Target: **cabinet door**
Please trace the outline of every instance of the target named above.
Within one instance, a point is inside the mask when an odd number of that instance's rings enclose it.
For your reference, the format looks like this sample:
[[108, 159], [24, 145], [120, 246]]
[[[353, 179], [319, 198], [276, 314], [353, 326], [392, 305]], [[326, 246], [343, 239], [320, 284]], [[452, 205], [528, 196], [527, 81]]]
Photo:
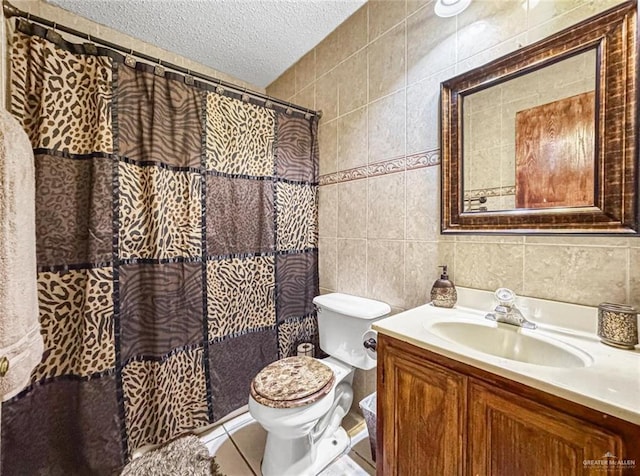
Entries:
[[[625, 457], [621, 452], [624, 446], [620, 438], [594, 425], [531, 401], [469, 379], [469, 444], [470, 474], [481, 476], [543, 476], [558, 475], [567, 476], [591, 474], [594, 469], [585, 465], [584, 460], [602, 460], [608, 452], [619, 458]], [[608, 475], [621, 473], [613, 468], [604, 469]], [[600, 471], [604, 468], [594, 468]]]
[[379, 428], [383, 456], [378, 466], [378, 474], [406, 476], [444, 475], [449, 476], [462, 475], [464, 470], [463, 432], [466, 419], [466, 377], [425, 361], [394, 347], [382, 345], [382, 366], [379, 362], [378, 410]]

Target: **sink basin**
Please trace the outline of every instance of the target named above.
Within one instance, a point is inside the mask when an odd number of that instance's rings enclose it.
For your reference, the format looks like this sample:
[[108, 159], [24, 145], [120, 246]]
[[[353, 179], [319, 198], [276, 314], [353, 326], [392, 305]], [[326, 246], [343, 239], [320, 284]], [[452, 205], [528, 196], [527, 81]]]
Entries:
[[448, 322], [437, 322], [426, 325], [428, 331], [446, 340], [472, 349], [481, 352], [502, 358], [541, 366], [567, 368], [587, 367], [593, 362], [588, 354], [573, 346], [545, 336], [532, 336], [536, 331], [531, 331], [505, 324], [491, 325], [485, 325], [468, 322], [446, 321]]

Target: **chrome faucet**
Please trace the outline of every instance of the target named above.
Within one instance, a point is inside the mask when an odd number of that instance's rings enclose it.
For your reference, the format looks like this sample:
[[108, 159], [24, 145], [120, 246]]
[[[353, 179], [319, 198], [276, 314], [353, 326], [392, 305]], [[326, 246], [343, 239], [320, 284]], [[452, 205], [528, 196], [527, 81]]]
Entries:
[[515, 300], [516, 296], [514, 292], [506, 288], [500, 288], [495, 292], [495, 296], [499, 303], [496, 307], [494, 311], [485, 315], [485, 318], [491, 320], [530, 329], [536, 329], [536, 324], [527, 320], [519, 309], [515, 306]]

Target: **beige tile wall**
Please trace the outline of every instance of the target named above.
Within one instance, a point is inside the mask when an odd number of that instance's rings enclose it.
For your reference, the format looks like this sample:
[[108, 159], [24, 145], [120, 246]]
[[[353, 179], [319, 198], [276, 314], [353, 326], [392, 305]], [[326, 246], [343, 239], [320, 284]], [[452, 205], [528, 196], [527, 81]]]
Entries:
[[[371, 0], [266, 89], [268, 93], [324, 111], [320, 126], [320, 171], [322, 175], [439, 148], [439, 82], [537, 40], [621, 2], [617, 0], [531, 0], [475, 0], [458, 18], [438, 18], [433, 12], [433, 1]], [[457, 284], [487, 289], [507, 286], [522, 294], [590, 305], [606, 300], [640, 304], [640, 240], [636, 238], [471, 236], [449, 237], [439, 235], [439, 165], [322, 186], [320, 192], [320, 281], [323, 291], [342, 291], [384, 300], [399, 310], [426, 303], [432, 282], [438, 277], [437, 265], [447, 261]]]
[[[224, 73], [168, 51], [149, 43], [144, 42], [110, 28], [83, 18], [68, 11], [45, 2], [44, 0], [11, 0], [12, 4], [19, 9], [71, 28], [84, 32], [96, 37], [149, 55], [191, 70], [223, 80], [254, 91], [265, 93], [264, 89], [237, 79]], [[0, 104], [6, 104], [7, 93], [7, 86], [6, 82], [8, 73], [7, 45], [5, 32], [7, 28], [12, 29], [13, 20], [6, 20], [1, 22], [0, 31], [2, 41], [0, 41], [1, 55], [0, 79], [1, 83], [0, 94]], [[86, 40], [74, 38], [68, 35], [62, 35], [73, 42], [82, 42]]]
[[[527, 45], [621, 2], [617, 0], [477, 0], [457, 18], [437, 18], [433, 12], [433, 0], [371, 0], [266, 89], [268, 93], [324, 111], [320, 126], [320, 174], [325, 174], [439, 148], [439, 82]], [[443, 236], [439, 234], [439, 165], [320, 187], [320, 283], [323, 292], [340, 291], [384, 300], [398, 310], [427, 303], [430, 287], [438, 275], [437, 265], [447, 263], [456, 284], [492, 290], [505, 285], [520, 294], [591, 305], [604, 301], [627, 302], [640, 306], [640, 238], [620, 238], [529, 236], [525, 237]], [[371, 371], [368, 375], [357, 374], [356, 401], [376, 388]]]

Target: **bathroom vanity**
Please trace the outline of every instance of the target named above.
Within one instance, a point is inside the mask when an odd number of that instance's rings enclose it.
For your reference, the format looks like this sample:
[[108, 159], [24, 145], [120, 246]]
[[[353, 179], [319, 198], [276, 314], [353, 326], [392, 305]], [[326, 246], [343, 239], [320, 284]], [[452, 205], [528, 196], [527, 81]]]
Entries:
[[[525, 311], [539, 326], [534, 331], [487, 320], [479, 309], [490, 310], [490, 293], [459, 288], [463, 301], [478, 303], [472, 308], [460, 306], [449, 311], [426, 305], [379, 321], [373, 326], [378, 332], [378, 474], [391, 475], [576, 475], [597, 473], [616, 474], [640, 474], [640, 352], [616, 349], [601, 344], [590, 330], [595, 321], [594, 308], [523, 298]], [[561, 326], [572, 322], [579, 323], [573, 328]], [[563, 316], [554, 325], [549, 322], [558, 316]]]

